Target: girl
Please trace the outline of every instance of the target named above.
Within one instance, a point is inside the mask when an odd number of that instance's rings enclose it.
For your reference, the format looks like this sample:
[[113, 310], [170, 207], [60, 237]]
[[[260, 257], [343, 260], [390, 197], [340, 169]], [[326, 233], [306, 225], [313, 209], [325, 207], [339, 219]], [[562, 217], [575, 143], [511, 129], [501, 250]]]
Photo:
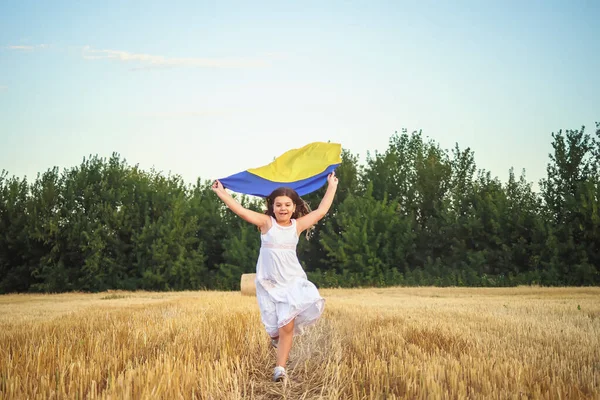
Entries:
[[256, 293], [262, 322], [271, 339], [272, 345], [277, 348], [277, 360], [273, 375], [273, 381], [284, 381], [287, 377], [285, 368], [292, 345], [293, 336], [302, 334], [305, 327], [316, 323], [323, 311], [325, 301], [320, 295], [314, 284], [309, 281], [299, 262], [296, 252], [296, 247], [300, 234], [314, 225], [325, 216], [331, 205], [337, 189], [338, 180], [334, 172], [327, 177], [328, 187], [326, 193], [317, 209], [309, 212], [308, 206], [292, 188], [278, 188], [266, 198], [267, 208], [264, 215], [245, 208], [229, 195], [217, 179], [211, 188], [225, 204], [236, 214], [248, 222], [257, 226], [261, 232], [261, 247], [256, 269]]

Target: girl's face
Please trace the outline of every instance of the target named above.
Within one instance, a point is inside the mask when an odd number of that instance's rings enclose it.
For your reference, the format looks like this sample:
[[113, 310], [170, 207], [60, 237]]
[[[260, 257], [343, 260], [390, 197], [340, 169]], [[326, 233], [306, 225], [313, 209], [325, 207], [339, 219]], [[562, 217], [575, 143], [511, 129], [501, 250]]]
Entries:
[[273, 210], [276, 220], [280, 223], [289, 223], [290, 220], [295, 210], [295, 205], [291, 198], [284, 196], [279, 196], [274, 199], [273, 205]]

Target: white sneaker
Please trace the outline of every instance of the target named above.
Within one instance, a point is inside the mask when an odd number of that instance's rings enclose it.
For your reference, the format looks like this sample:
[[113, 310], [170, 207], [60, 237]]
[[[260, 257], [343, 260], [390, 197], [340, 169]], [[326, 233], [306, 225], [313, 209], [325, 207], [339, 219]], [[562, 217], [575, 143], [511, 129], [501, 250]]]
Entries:
[[276, 366], [274, 369], [273, 377], [273, 381], [276, 382], [284, 381], [287, 379], [287, 375], [284, 367], [280, 366]]

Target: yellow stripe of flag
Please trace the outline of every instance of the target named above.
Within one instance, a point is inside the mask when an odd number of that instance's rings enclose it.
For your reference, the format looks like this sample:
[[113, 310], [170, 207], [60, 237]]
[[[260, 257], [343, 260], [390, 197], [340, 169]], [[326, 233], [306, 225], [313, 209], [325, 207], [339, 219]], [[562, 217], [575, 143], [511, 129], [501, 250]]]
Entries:
[[324, 171], [331, 165], [341, 163], [341, 144], [320, 142], [313, 142], [301, 148], [290, 150], [278, 157], [271, 163], [265, 166], [257, 168], [249, 169], [247, 171], [265, 179], [278, 182], [294, 182], [310, 178]]

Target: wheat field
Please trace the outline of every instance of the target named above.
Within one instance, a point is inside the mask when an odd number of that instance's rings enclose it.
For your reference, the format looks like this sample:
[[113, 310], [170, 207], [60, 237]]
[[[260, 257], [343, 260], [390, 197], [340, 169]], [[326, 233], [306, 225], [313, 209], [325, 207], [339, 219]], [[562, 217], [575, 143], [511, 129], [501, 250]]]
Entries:
[[466, 398], [523, 399], [555, 399], [600, 398], [600, 288], [553, 288], [521, 287], [508, 289], [486, 288], [408, 288], [320, 290], [326, 301], [326, 310], [318, 324], [295, 340], [288, 365], [289, 383], [272, 383], [270, 379], [276, 356], [261, 325], [255, 297], [242, 296], [239, 292], [111, 292], [94, 294], [20, 295], [0, 296], [0, 399], [245, 399], [459, 399]]

